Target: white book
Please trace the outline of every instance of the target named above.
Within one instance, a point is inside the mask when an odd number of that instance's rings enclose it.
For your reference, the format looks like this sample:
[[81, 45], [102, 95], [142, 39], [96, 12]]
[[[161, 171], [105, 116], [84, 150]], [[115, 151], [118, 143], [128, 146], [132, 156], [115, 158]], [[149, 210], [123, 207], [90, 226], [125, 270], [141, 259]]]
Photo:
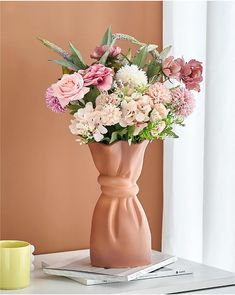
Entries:
[[[61, 271], [55, 272], [54, 270], [46, 269], [44, 271], [45, 273], [54, 275], [63, 276], [67, 277], [84, 285], [92, 285], [103, 284], [119, 282], [123, 282], [123, 279], [121, 277], [117, 277], [108, 275], [97, 274], [82, 272], [78, 272], [76, 273], [77, 277], [73, 277], [73, 273], [74, 272], [70, 273], [67, 271]], [[150, 279], [155, 278], [159, 278], [185, 275], [192, 274], [191, 270], [178, 267], [173, 263], [169, 267], [165, 267], [143, 275], [135, 279], [136, 280]], [[43, 264], [44, 268], [47, 266], [49, 266], [44, 263]]]
[[46, 274], [67, 276], [75, 278], [81, 278], [81, 276], [85, 274], [87, 277], [87, 273], [97, 275], [97, 274], [106, 276], [106, 278], [101, 278], [111, 282], [130, 281], [136, 279], [139, 277], [170, 264], [176, 261], [177, 259], [176, 257], [162, 253], [157, 251], [152, 251], [152, 263], [149, 265], [132, 268], [108, 268], [94, 267], [90, 264], [90, 260], [89, 256], [82, 259], [75, 260], [69, 263], [60, 262], [60, 264], [50, 265], [45, 266], [44, 262], [43, 270]]

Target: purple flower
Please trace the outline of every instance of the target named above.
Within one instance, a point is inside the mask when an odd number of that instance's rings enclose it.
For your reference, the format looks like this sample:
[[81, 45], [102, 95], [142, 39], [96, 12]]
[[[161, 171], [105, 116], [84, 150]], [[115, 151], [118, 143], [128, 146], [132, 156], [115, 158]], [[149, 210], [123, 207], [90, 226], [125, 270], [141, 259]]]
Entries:
[[54, 93], [52, 87], [50, 86], [47, 90], [45, 96], [47, 107], [53, 111], [53, 112], [57, 112], [60, 113], [65, 112], [65, 108], [62, 107], [57, 97], [54, 96]]

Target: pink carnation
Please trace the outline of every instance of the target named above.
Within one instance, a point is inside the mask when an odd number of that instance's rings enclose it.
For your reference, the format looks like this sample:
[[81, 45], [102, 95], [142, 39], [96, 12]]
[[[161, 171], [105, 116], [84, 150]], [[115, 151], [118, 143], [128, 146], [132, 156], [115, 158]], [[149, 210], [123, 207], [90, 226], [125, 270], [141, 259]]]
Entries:
[[101, 64], [97, 64], [90, 66], [88, 69], [84, 70], [80, 70], [79, 73], [81, 73], [83, 77], [84, 82], [84, 86], [89, 86], [93, 85], [98, 87], [97, 88], [101, 91], [106, 91], [110, 89], [112, 84], [113, 79], [112, 76], [113, 76], [112, 71], [111, 69], [106, 67]]
[[202, 63], [194, 59], [190, 60], [189, 62], [185, 62], [184, 59], [177, 58], [176, 61], [181, 67], [180, 77], [188, 90], [194, 90], [200, 92], [200, 87], [199, 83], [203, 81], [202, 74], [203, 68], [201, 64], [203, 64]]
[[47, 90], [45, 95], [47, 107], [51, 109], [54, 112], [65, 112], [65, 108], [62, 107], [57, 97], [54, 96], [54, 93], [52, 87], [49, 87]]
[[176, 88], [171, 91], [172, 95], [172, 106], [174, 110], [175, 113], [180, 116], [185, 117], [189, 116], [193, 111], [195, 106], [195, 100], [192, 93], [188, 90], [184, 88]]
[[108, 45], [103, 45], [101, 46], [97, 46], [94, 51], [90, 56], [92, 58], [97, 59], [97, 60], [101, 58], [105, 52], [109, 49], [109, 56], [114, 57], [121, 53], [121, 48], [118, 46], [111, 46], [110, 49]]
[[152, 104], [154, 105], [160, 103], [169, 103], [171, 100], [171, 94], [169, 90], [163, 84], [159, 82], [157, 82], [149, 86], [148, 94], [151, 98], [152, 100]]
[[54, 94], [54, 96], [58, 98], [59, 101], [61, 106], [64, 107], [70, 103], [72, 101], [77, 100], [81, 100], [88, 91], [89, 93], [89, 88], [85, 87], [84, 82], [82, 77], [79, 73], [75, 73], [73, 74], [64, 74], [61, 79], [56, 83], [51, 86], [53, 90]]
[[177, 61], [176, 61], [172, 55], [164, 60], [162, 64], [163, 72], [166, 76], [171, 78], [171, 77], [176, 79], [177, 80], [181, 79], [180, 78], [180, 73], [181, 67]]

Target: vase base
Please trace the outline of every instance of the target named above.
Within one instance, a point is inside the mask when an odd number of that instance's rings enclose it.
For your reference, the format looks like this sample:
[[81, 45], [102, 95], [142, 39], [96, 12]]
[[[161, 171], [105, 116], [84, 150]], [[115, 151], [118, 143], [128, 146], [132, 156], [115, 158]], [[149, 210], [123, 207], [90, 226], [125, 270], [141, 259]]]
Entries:
[[133, 268], [145, 266], [151, 265], [151, 262], [142, 264], [135, 265], [137, 264], [131, 265], [119, 265], [105, 266], [93, 264], [92, 263], [90, 264], [94, 267], [98, 267], [107, 269], [114, 268]]
[[114, 256], [112, 257], [103, 257], [103, 260], [99, 254], [98, 257], [94, 257], [94, 255], [91, 255], [91, 265], [95, 267], [108, 268], [131, 268], [149, 265], [152, 263], [151, 253], [145, 257], [141, 257], [141, 252], [139, 256], [140, 257], [133, 258], [135, 257], [128, 257], [121, 259]]

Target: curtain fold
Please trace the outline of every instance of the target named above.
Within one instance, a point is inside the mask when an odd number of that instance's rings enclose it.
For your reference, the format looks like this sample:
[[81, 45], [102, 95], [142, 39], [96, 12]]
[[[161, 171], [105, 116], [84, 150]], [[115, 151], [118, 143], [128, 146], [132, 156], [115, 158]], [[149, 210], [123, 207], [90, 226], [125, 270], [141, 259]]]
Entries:
[[204, 62], [204, 84], [200, 93], [196, 95], [197, 109], [186, 121], [186, 128], [177, 127], [176, 131], [180, 138], [176, 140], [166, 140], [164, 144], [164, 199], [163, 222], [163, 251], [182, 257], [233, 271], [235, 271], [235, 121], [235, 97], [233, 92], [235, 59], [235, 4], [231, 2], [201, 2], [172, 1], [163, 3], [163, 46], [173, 45], [174, 51], [172, 55], [179, 57], [183, 56], [186, 60], [194, 58]]

